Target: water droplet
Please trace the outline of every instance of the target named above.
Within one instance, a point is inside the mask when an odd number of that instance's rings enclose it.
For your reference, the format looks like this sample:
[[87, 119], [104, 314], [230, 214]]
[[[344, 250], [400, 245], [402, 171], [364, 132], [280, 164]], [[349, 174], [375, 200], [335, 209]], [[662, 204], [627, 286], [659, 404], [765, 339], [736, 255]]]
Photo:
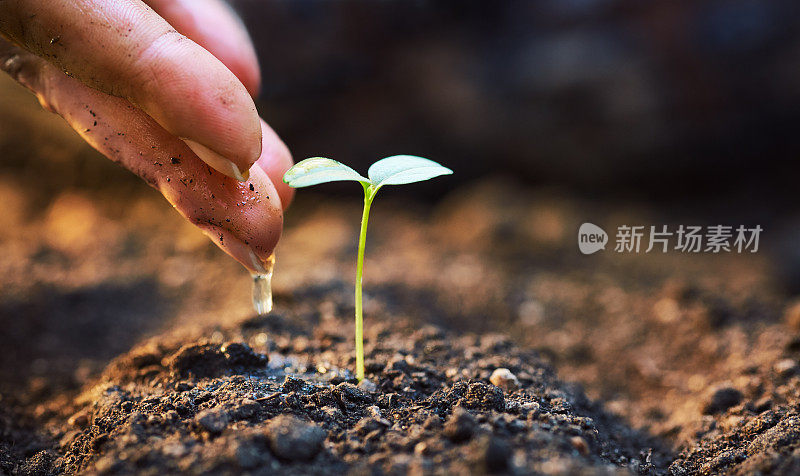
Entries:
[[260, 315], [268, 314], [272, 309], [273, 305], [271, 281], [273, 272], [274, 262], [274, 256], [272, 256], [264, 263], [265, 273], [253, 273], [253, 287], [252, 300], [255, 311]]

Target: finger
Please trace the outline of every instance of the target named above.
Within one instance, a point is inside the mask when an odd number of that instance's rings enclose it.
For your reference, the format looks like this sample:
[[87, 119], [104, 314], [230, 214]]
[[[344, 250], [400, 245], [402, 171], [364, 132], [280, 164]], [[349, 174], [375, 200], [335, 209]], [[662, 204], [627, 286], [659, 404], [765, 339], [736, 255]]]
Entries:
[[127, 99], [148, 114], [169, 132], [183, 139], [201, 159], [224, 174], [241, 179], [260, 155], [261, 129], [253, 100], [237, 77], [208, 51], [178, 33], [162, 18], [140, 0], [101, 1], [97, 0], [0, 0], [0, 30], [15, 42], [52, 63], [89, 86]]
[[86, 86], [42, 59], [0, 40], [0, 67], [34, 92], [45, 107], [61, 115], [94, 148], [141, 177], [165, 196], [178, 212], [204, 231], [218, 246], [252, 271], [264, 272], [263, 264], [272, 253], [282, 231], [282, 212], [278, 194], [269, 177], [260, 167], [255, 167], [248, 181], [241, 182], [214, 172], [181, 141], [158, 125], [153, 119], [124, 99], [108, 95]]
[[226, 2], [219, 0], [143, 0], [179, 32], [192, 40], [207, 50], [220, 60], [227, 68], [237, 76], [253, 97], [258, 95], [260, 84], [260, 71], [254, 47], [245, 27], [238, 16]]
[[289, 150], [267, 123], [261, 120], [263, 143], [262, 152], [260, 157], [256, 163], [268, 175], [275, 186], [280, 198], [283, 210], [286, 210], [292, 201], [294, 194], [294, 189], [283, 182], [283, 177], [286, 171], [294, 164]]

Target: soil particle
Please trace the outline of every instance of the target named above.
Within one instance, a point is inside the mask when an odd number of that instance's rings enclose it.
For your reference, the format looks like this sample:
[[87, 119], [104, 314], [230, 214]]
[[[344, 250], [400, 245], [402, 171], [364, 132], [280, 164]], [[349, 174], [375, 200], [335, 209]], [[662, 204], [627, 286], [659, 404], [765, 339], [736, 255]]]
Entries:
[[313, 459], [321, 450], [327, 433], [316, 425], [305, 422], [293, 416], [285, 415], [280, 415], [270, 422], [266, 429], [269, 445], [274, 454], [282, 459], [290, 461], [307, 461]]

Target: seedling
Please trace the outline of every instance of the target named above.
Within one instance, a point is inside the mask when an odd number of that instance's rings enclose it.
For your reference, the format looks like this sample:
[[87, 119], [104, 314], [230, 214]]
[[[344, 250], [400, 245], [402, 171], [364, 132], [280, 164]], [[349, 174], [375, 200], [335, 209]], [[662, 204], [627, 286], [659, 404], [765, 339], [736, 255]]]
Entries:
[[362, 289], [363, 265], [367, 227], [371, 205], [379, 189], [386, 185], [398, 185], [424, 181], [438, 176], [452, 174], [451, 170], [433, 161], [421, 157], [406, 155], [398, 155], [382, 159], [371, 165], [368, 171], [368, 178], [363, 177], [350, 167], [328, 158], [316, 157], [303, 160], [288, 170], [282, 180], [291, 187], [297, 188], [337, 181], [355, 181], [362, 184], [364, 192], [364, 206], [359, 237], [355, 287], [355, 335], [356, 357], [356, 375], [360, 382], [364, 377], [363, 324]]

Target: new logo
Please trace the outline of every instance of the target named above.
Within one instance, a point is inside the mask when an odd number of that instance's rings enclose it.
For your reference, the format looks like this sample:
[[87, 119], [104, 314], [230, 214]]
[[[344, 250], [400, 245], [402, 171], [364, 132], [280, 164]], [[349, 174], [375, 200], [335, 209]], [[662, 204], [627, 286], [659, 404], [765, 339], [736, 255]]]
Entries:
[[588, 222], [581, 225], [578, 231], [578, 245], [581, 253], [588, 255], [605, 248], [605, 247], [608, 242], [608, 235], [603, 229], [598, 226]]

